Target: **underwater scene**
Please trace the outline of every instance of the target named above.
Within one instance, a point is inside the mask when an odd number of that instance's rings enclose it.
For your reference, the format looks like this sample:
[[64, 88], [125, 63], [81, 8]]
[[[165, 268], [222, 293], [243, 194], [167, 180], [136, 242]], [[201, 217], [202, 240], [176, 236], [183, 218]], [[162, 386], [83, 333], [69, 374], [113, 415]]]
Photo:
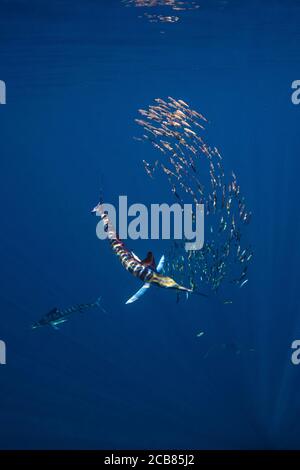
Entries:
[[296, 243], [300, 238], [299, 200], [300, 162], [300, 2], [296, 0], [23, 0], [0, 0], [0, 161], [2, 220], [0, 238], [0, 449], [197, 449], [201, 450], [300, 449], [300, 305], [298, 294], [300, 255]]

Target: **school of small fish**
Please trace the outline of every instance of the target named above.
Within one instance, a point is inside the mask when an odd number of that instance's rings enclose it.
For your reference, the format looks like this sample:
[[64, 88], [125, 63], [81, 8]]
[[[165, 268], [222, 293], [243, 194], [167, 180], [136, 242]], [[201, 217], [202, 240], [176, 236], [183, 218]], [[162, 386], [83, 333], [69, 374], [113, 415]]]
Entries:
[[[225, 173], [222, 156], [216, 147], [208, 146], [203, 137], [207, 119], [182, 100], [170, 97], [165, 100], [159, 98], [146, 109], [139, 109], [140, 118], [136, 119], [136, 123], [144, 129], [141, 137], [135, 137], [137, 141], [147, 142], [155, 148], [160, 156], [153, 162], [143, 161], [146, 173], [152, 179], [159, 170], [164, 173], [168, 181], [170, 190], [177, 202], [182, 205], [186, 203], [203, 204], [205, 212], [205, 241], [202, 250], [185, 252], [185, 240], [173, 242], [170, 252], [166, 257], [165, 271], [182, 277], [179, 282], [188, 282], [192, 290], [204, 285], [216, 293], [225, 281], [242, 288], [248, 281], [248, 268], [253, 255], [252, 247], [244, 241], [245, 230], [251, 219], [251, 213], [248, 209], [235, 172]], [[232, 303], [227, 300], [223, 303]]]
[[[147, 11], [143, 16], [148, 19], [149, 22], [164, 23], [174, 23], [180, 20], [179, 15], [181, 11], [194, 10], [201, 7], [194, 1], [188, 0], [122, 0], [123, 3], [128, 7], [132, 6], [142, 8], [159, 8], [163, 7], [167, 8], [170, 13], [169, 15], [156, 13], [150, 14]], [[176, 14], [170, 14], [176, 11]]]

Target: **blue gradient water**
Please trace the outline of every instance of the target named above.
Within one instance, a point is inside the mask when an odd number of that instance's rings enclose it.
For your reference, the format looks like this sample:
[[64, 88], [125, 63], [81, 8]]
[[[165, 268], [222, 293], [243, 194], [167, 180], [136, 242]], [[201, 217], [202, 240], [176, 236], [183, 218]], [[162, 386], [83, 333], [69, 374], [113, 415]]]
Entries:
[[[0, 78], [7, 84], [7, 104], [0, 107], [0, 198], [1, 202], [0, 267], [0, 338], [7, 343], [7, 365], [0, 367], [0, 448], [261, 448], [299, 448], [300, 368], [291, 364], [291, 342], [300, 337], [299, 304], [299, 129], [300, 107], [291, 103], [291, 82], [299, 78], [300, 3], [296, 0], [236, 1], [201, 0], [199, 10], [183, 12], [177, 24], [148, 23], [137, 8], [126, 8], [119, 0], [74, 1], [0, 0]], [[207, 140], [221, 150], [226, 166], [235, 170], [254, 216], [248, 236], [256, 252], [248, 285], [236, 292], [233, 305], [223, 305], [215, 299], [194, 298], [176, 305], [176, 295], [155, 288], [137, 303], [127, 307], [124, 302], [137, 289], [137, 281], [122, 269], [106, 244], [95, 236], [96, 221], [89, 211], [98, 202], [101, 174], [107, 201], [116, 202], [119, 194], [127, 194], [130, 202], [163, 202], [167, 195], [166, 189], [147, 179], [141, 162], [146, 153], [152, 159], [155, 153], [131, 138], [139, 132], [134, 122], [138, 109], [168, 95], [183, 99], [210, 119]], [[107, 315], [98, 310], [76, 317], [56, 331], [49, 328], [33, 331], [28, 327], [54, 306], [63, 307], [94, 300], [101, 294]], [[168, 242], [131, 242], [130, 247], [142, 257], [151, 248], [157, 257], [168, 249]], [[196, 335], [200, 330], [206, 333], [200, 339]]]

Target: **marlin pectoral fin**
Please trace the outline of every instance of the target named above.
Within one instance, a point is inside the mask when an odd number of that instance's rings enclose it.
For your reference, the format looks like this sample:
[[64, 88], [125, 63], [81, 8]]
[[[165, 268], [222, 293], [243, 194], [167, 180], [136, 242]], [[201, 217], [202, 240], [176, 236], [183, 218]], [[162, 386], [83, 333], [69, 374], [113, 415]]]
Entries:
[[57, 330], [59, 329], [58, 326], [59, 325], [66, 322], [68, 320], [66, 319], [60, 319], [62, 320], [58, 320], [50, 323], [53, 328]]
[[165, 256], [163, 255], [160, 260], [157, 266], [156, 272], [157, 271], [159, 273], [161, 273], [163, 269], [165, 260]]
[[[137, 293], [133, 295], [130, 299], [127, 300], [126, 304], [130, 304], [134, 302], [139, 299], [142, 295], [144, 295], [147, 290], [151, 287], [151, 284], [147, 283], [145, 283], [138, 291]], [[163, 255], [160, 260], [157, 266], [157, 272], [161, 272], [163, 268], [165, 259], [164, 255]]]
[[126, 304], [129, 304], [134, 302], [140, 298], [151, 286], [149, 283], [145, 283], [136, 293], [131, 298], [126, 301]]
[[101, 305], [101, 301], [102, 297], [100, 295], [100, 298], [99, 296], [93, 305], [95, 307], [100, 307]]

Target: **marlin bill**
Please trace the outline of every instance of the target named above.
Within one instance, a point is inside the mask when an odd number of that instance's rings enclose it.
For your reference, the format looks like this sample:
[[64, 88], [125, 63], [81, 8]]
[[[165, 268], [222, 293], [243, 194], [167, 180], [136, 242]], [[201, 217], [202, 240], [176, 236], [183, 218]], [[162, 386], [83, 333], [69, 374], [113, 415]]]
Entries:
[[101, 296], [93, 303], [79, 304], [70, 307], [66, 309], [61, 310], [55, 307], [51, 310], [43, 317], [38, 321], [32, 324], [31, 328], [34, 329], [45, 326], [50, 326], [57, 330], [59, 325], [64, 323], [69, 320], [70, 316], [76, 313], [82, 313], [87, 310], [95, 308], [99, 308], [105, 313], [107, 312], [102, 308], [101, 303]]

